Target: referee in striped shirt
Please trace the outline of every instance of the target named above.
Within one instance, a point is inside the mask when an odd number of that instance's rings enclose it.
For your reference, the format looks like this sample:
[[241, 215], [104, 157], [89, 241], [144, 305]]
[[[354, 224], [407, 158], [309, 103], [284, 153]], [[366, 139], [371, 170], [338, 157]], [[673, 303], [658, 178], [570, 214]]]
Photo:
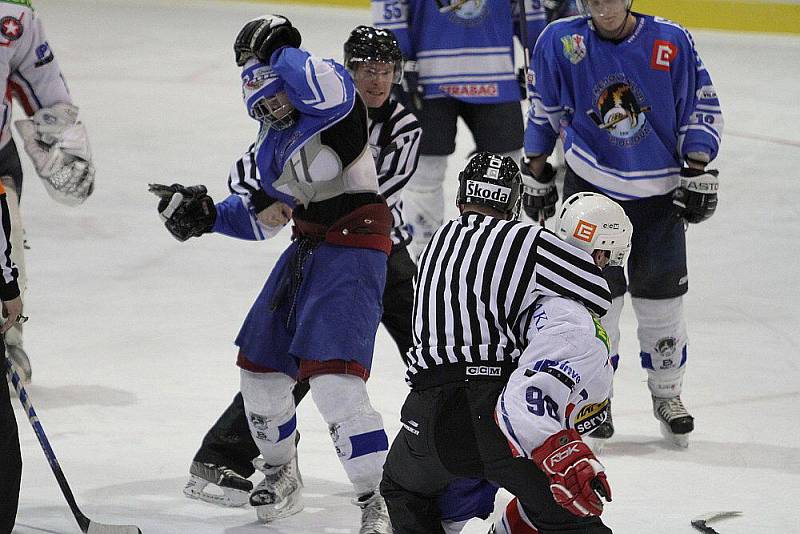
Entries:
[[526, 313], [539, 297], [558, 296], [573, 298], [600, 316], [606, 313], [611, 296], [600, 270], [589, 255], [567, 244], [546, 229], [516, 221], [519, 209], [521, 178], [513, 159], [479, 152], [459, 175], [458, 207], [462, 215], [439, 228], [420, 257], [413, 323], [414, 345], [410, 352], [407, 380], [412, 389], [401, 411], [402, 427], [391, 448], [385, 467], [381, 487], [396, 534], [443, 533], [439, 498], [449, 483], [459, 479], [487, 479], [511, 490], [529, 509], [541, 512], [538, 525], [552, 525], [552, 532], [604, 534], [611, 532], [598, 517], [576, 518], [554, 502], [547, 477], [533, 462], [513, 457], [506, 440], [492, 418], [497, 398], [525, 347]]
[[[419, 157], [418, 151], [422, 130], [415, 116], [390, 95], [393, 85], [400, 82], [403, 70], [401, 50], [392, 32], [360, 25], [352, 31], [344, 46], [345, 65], [354, 78], [358, 91], [368, 108], [368, 141], [376, 167], [380, 193], [384, 196], [393, 216], [391, 238], [393, 245], [388, 261], [381, 322], [393, 338], [404, 361], [413, 343], [411, 319], [414, 295], [414, 281], [417, 269], [407, 249], [411, 239], [403, 217], [402, 191], [416, 170]], [[251, 461], [260, 454], [251, 437], [240, 392], [206, 435], [190, 466], [191, 479], [183, 491], [187, 496], [229, 506], [241, 505], [248, 500], [245, 492], [252, 490], [252, 483], [244, 478], [254, 473]], [[255, 145], [231, 169], [228, 181], [230, 192], [246, 196], [263, 195], [255, 161]], [[295, 403], [299, 403], [308, 391], [308, 382], [300, 382], [294, 388]], [[221, 496], [203, 491], [207, 484], [219, 485], [227, 495]]]

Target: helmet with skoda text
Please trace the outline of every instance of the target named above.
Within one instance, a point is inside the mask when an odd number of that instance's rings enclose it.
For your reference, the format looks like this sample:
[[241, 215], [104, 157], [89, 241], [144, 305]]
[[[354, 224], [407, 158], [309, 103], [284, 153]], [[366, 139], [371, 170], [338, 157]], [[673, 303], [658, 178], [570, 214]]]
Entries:
[[487, 206], [508, 215], [513, 219], [517, 218], [520, 207], [521, 179], [519, 168], [512, 158], [487, 152], [482, 152], [475, 155], [459, 175], [459, 187], [457, 199], [457, 204], [467, 204]]
[[383, 63], [392, 64], [394, 69], [393, 83], [400, 83], [403, 72], [403, 58], [399, 44], [394, 35], [390, 30], [376, 28], [364, 25], [360, 25], [353, 30], [344, 45], [344, 66], [353, 74], [358, 63], [373, 61]]
[[590, 254], [595, 250], [609, 251], [609, 266], [624, 266], [630, 251], [633, 227], [631, 222], [620, 205], [609, 198], [598, 193], [582, 192], [571, 196], [564, 201], [554, 232], [564, 241]]

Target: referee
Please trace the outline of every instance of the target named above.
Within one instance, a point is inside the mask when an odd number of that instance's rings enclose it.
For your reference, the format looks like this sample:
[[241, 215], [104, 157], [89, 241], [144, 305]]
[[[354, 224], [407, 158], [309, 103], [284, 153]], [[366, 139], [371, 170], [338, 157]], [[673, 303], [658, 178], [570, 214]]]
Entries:
[[611, 532], [597, 516], [576, 517], [555, 502], [547, 475], [530, 460], [513, 457], [507, 441], [494, 421], [495, 404], [525, 347], [526, 316], [539, 297], [560, 297], [575, 299], [595, 314], [603, 315], [610, 304], [610, 293], [599, 269], [588, 254], [569, 245], [547, 230], [517, 221], [521, 182], [518, 168], [511, 158], [483, 152], [473, 157], [460, 175], [457, 202], [461, 215], [438, 229], [421, 256], [413, 319], [414, 346], [410, 352], [407, 379], [412, 389], [401, 411], [401, 429], [392, 446], [385, 464], [381, 492], [386, 501], [395, 534], [435, 534], [444, 532], [438, 498], [444, 495], [448, 484], [459, 479], [486, 479], [508, 489], [535, 515], [540, 533], [606, 534]]
[[[0, 380], [0, 532], [11, 532], [15, 522], [18, 503], [22, 468], [22, 460], [19, 443], [17, 425], [9, 394], [7, 381], [4, 375]], [[11, 258], [10, 232], [11, 228], [9, 210], [5, 191], [0, 181], [0, 300], [2, 300], [3, 316], [16, 320], [6, 320], [0, 329], [2, 335], [15, 324], [22, 311], [22, 304], [17, 280], [18, 271]], [[0, 365], [5, 376], [5, 343], [0, 339]]]

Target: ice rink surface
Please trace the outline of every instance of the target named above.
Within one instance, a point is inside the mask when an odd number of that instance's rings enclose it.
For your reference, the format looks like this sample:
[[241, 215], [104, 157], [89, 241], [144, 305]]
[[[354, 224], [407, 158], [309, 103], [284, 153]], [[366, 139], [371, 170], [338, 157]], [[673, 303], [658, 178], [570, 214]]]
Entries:
[[[23, 209], [29, 245], [26, 344], [35, 371], [30, 396], [84, 513], [100, 522], [138, 524], [145, 534], [356, 533], [359, 514], [323, 422], [310, 400], [299, 407], [300, 463], [306, 486], [306, 511], [267, 528], [257, 524], [252, 509], [223, 509], [185, 498], [181, 493], [192, 457], [207, 429], [231, 400], [239, 384], [232, 339], [288, 236], [288, 230], [271, 242], [247, 243], [213, 235], [181, 244], [168, 235], [159, 220], [147, 182], [206, 184], [216, 200], [224, 198], [228, 168], [254, 138], [257, 128], [242, 106], [231, 44], [243, 21], [272, 10], [288, 16], [303, 33], [305, 46], [319, 55], [341, 59], [341, 44], [355, 25], [370, 22], [369, 11], [265, 4], [96, 0], [37, 0], [36, 4], [89, 132], [98, 171], [96, 193], [82, 208], [61, 207], [49, 198], [28, 164]], [[727, 124], [720, 158], [720, 209], [709, 222], [689, 228], [690, 291], [685, 301], [691, 338], [683, 400], [697, 420], [688, 451], [671, 448], [661, 439], [638, 358], [635, 324], [629, 301], [622, 317], [622, 362], [615, 381], [614, 418], [617, 432], [602, 455], [614, 493], [603, 519], [619, 534], [689, 534], [691, 517], [718, 510], [741, 510], [745, 515], [715, 525], [720, 534], [800, 533], [800, 432], [793, 416], [800, 403], [799, 369], [800, 143], [800, 38], [695, 31], [697, 45], [716, 85]], [[17, 408], [25, 466], [17, 530], [19, 534], [78, 532], [22, 410]], [[407, 391], [400, 359], [389, 336], [381, 329], [369, 388], [391, 439], [399, 429], [398, 412]], [[454, 198], [456, 173], [474, 144], [462, 126], [458, 149], [451, 161], [447, 185]], [[488, 523], [472, 522], [464, 532], [484, 533]]]

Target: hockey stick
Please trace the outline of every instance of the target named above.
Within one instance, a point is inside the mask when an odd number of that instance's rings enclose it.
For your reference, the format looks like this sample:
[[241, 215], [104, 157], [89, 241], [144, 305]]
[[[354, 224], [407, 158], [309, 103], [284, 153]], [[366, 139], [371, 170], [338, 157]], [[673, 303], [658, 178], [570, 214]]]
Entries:
[[95, 522], [85, 516], [79, 508], [62, 470], [46, 436], [25, 389], [21, 384], [20, 378], [12, 363], [6, 356], [4, 338], [0, 342], [0, 350], [6, 371], [17, 393], [57, 481], [82, 532], [86, 534], [142, 534], [138, 527], [131, 525], [112, 525]]
[[736, 511], [730, 511], [728, 512], [716, 512], [704, 515], [694, 519], [691, 522], [691, 526], [698, 530], [707, 534], [719, 534], [716, 530], [709, 526], [708, 523], [730, 517], [736, 517], [742, 514], [742, 512]]

